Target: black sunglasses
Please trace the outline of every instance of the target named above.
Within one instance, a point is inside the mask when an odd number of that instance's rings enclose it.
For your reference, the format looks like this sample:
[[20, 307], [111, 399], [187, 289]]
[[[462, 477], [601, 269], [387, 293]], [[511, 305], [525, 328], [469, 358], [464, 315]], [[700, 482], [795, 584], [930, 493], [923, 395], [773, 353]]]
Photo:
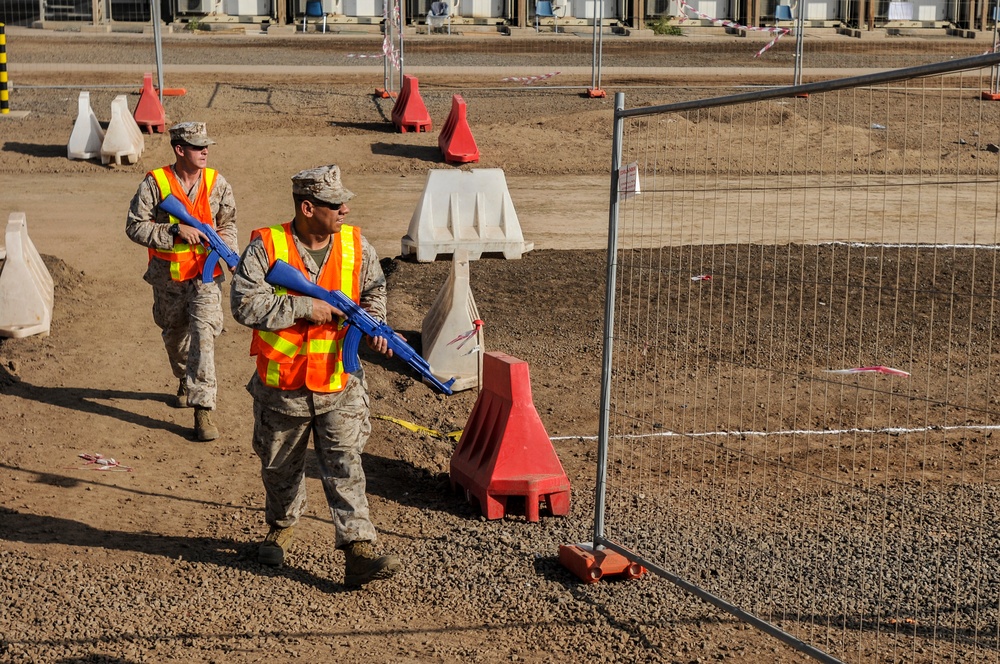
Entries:
[[338, 211], [342, 207], [343, 203], [333, 203], [322, 201], [315, 199], [310, 199], [310, 201], [314, 206], [326, 208], [334, 211]]

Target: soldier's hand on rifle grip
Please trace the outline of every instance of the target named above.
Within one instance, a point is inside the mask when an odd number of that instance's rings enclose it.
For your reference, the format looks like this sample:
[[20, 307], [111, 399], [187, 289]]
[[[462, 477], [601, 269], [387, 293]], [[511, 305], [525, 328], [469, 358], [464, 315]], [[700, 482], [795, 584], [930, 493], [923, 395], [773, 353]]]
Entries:
[[202, 232], [195, 228], [185, 224], [176, 224], [177, 229], [176, 236], [183, 242], [190, 245], [200, 244], [208, 241], [207, 238]]
[[343, 312], [324, 301], [314, 298], [312, 300], [312, 310], [310, 314], [307, 318], [310, 322], [317, 324], [325, 324], [330, 322], [337, 318], [344, 318]]

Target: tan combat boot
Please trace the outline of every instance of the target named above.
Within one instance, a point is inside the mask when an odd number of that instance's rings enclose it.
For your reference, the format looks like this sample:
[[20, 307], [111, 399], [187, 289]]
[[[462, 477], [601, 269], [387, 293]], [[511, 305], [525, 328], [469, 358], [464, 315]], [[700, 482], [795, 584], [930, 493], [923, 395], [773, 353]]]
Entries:
[[401, 569], [401, 564], [397, 556], [391, 554], [379, 557], [375, 552], [371, 542], [365, 541], [358, 541], [350, 544], [344, 549], [346, 558], [345, 573], [345, 586], [360, 586], [372, 580], [389, 578]]
[[180, 379], [175, 399], [172, 401], [171, 405], [176, 408], [187, 408], [189, 407], [187, 391], [185, 384], [184, 379]]
[[213, 440], [219, 437], [219, 430], [213, 423], [211, 417], [211, 409], [200, 406], [195, 406], [195, 432], [197, 440], [204, 442]]
[[273, 566], [279, 566], [283, 564], [286, 554], [290, 551], [293, 540], [293, 527], [282, 528], [278, 526], [271, 526], [270, 530], [268, 534], [260, 545], [258, 551], [258, 561], [262, 564]]

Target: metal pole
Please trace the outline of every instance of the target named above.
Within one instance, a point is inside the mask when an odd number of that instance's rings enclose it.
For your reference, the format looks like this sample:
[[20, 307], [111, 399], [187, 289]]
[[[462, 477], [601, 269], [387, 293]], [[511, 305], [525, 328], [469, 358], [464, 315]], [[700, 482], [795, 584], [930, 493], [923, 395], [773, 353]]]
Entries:
[[620, 113], [624, 108], [624, 93], [618, 92], [615, 96], [615, 113], [613, 135], [608, 239], [604, 339], [599, 419], [597, 471], [595, 491], [595, 513], [593, 541], [595, 548], [604, 536], [604, 523], [609, 436], [610, 403], [615, 306], [619, 199], [619, 174], [622, 159], [623, 119]]
[[397, 89], [401, 89], [401, 83], [404, 73], [404, 34], [403, 17], [401, 7], [402, 0], [395, 0], [395, 15], [398, 22], [397, 26], [399, 37], [399, 80], [400, 84]]
[[595, 89], [598, 87], [597, 82], [597, 76], [596, 71], [598, 58], [597, 51], [598, 34], [599, 30], [598, 25], [598, 11], [597, 7], [603, 0], [594, 0], [595, 4], [594, 15], [593, 40], [592, 47], [592, 76], [591, 89]]
[[153, 27], [158, 87], [158, 96], [162, 107], [164, 92], [162, 39], [160, 11], [159, 0], [150, 0], [151, 10], [151, 19]]
[[383, 4], [383, 88], [385, 96], [391, 93], [389, 69], [391, 66], [390, 58], [391, 48], [386, 48], [387, 45], [391, 47], [391, 29], [389, 17], [390, 13], [388, 0], [385, 0]]
[[[993, 22], [994, 20], [993, 43], [993, 52], [996, 53], [1000, 44], [1000, 32], [997, 31], [1000, 26], [1000, 5], [996, 5], [994, 8]], [[994, 95], [1000, 94], [1000, 71], [995, 64], [991, 69], [991, 93]]]
[[802, 0], [799, 0], [796, 4], [795, 28], [796, 34], [794, 62], [794, 66], [793, 85], [802, 85], [802, 79], [804, 40], [804, 9]]

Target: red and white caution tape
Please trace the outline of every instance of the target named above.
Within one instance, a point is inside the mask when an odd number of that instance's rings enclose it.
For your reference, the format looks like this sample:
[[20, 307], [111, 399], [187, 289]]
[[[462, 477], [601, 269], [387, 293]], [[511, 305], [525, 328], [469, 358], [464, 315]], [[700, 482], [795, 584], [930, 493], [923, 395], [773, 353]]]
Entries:
[[107, 458], [100, 454], [81, 453], [78, 456], [86, 461], [86, 464], [79, 469], [88, 469], [102, 471], [132, 472], [133, 468], [123, 465], [112, 458]]
[[[476, 319], [478, 320], [473, 321], [474, 327], [470, 330], [461, 334], [446, 344], [451, 345], [457, 342], [461, 342], [456, 348], [456, 350], [460, 350], [470, 338], [474, 337], [482, 328], [484, 324], [482, 320]], [[477, 345], [474, 350], [478, 349]]]
[[347, 58], [376, 58], [380, 59], [386, 56], [383, 54], [347, 54]]
[[542, 80], [548, 79], [560, 74], [559, 70], [542, 75], [522, 77], [507, 77], [500, 80], [504, 82], [519, 82], [525, 85], [530, 85]]
[[712, 278], [710, 274], [701, 274], [703, 275], [691, 276], [691, 280], [696, 282], [701, 281], [710, 281]]
[[836, 370], [826, 370], [825, 373], [842, 374], [871, 373], [877, 373], [894, 376], [909, 377], [911, 374], [905, 371], [885, 366], [880, 365], [878, 366], [867, 366]]
[[[684, 0], [679, 0], [682, 11], [687, 10], [704, 20], [726, 27], [751, 31], [758, 31], [771, 33], [776, 35], [772, 40], [758, 51], [754, 56], [755, 58], [760, 56], [774, 46], [784, 35], [790, 32], [787, 28], [746, 26], [730, 20], [715, 18], [701, 12], [690, 5]], [[688, 16], [681, 12], [679, 19], [679, 23], [687, 20]]]

